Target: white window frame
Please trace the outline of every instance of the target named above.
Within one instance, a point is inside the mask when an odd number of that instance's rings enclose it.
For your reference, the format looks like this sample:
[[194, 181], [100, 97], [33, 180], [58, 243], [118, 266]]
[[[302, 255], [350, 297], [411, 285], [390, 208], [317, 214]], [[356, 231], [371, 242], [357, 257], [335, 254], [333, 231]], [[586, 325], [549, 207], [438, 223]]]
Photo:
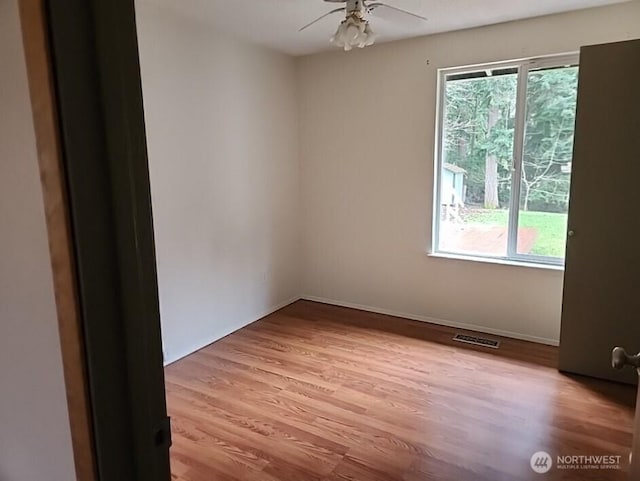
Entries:
[[[579, 52], [571, 53], [507, 61], [438, 69], [437, 104], [436, 111], [435, 160], [432, 239], [431, 255], [489, 262], [493, 261], [502, 264], [511, 264], [547, 266], [556, 268], [564, 266], [565, 259], [553, 257], [517, 253], [517, 235], [520, 207], [521, 180], [526, 116], [526, 97], [529, 71], [541, 68], [568, 66], [579, 66]], [[507, 256], [499, 256], [463, 253], [443, 250], [439, 249], [441, 215], [440, 210], [442, 168], [443, 160], [443, 146], [446, 82], [449, 75], [470, 73], [485, 70], [501, 68], [517, 68], [516, 114], [514, 132], [514, 145], [508, 230]]]

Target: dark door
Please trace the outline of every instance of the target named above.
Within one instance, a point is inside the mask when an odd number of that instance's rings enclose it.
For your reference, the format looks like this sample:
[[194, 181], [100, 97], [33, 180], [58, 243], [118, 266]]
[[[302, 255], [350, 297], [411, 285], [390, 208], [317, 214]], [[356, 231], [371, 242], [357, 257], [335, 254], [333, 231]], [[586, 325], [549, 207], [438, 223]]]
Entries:
[[166, 481], [170, 480], [169, 457], [170, 433], [166, 409], [155, 257], [145, 131], [133, 0], [68, 0], [47, 2], [47, 25], [51, 41], [51, 59], [61, 134], [62, 155], [68, 189], [73, 241], [77, 266], [79, 302], [84, 333], [98, 477], [99, 481]]
[[610, 365], [610, 354], [613, 347], [624, 346], [631, 352], [640, 351], [640, 154], [640, 40], [585, 47], [581, 50], [579, 84], [569, 218], [569, 235], [566, 259], [560, 347], [560, 369], [569, 372], [631, 383], [637, 382], [637, 374], [631, 370], [613, 371]]

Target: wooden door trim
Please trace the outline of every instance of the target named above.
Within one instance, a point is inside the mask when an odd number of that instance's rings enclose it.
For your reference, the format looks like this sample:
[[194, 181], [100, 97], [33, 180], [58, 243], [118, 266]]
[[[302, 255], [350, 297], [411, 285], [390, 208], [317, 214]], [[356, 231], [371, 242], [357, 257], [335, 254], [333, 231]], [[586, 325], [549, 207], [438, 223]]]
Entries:
[[77, 279], [64, 168], [61, 152], [57, 112], [51, 69], [50, 52], [45, 17], [45, 8], [43, 0], [19, 0], [19, 7], [32, 110], [45, 212], [61, 348], [76, 477], [78, 481], [96, 481], [96, 477], [92, 423], [82, 325], [79, 312]]

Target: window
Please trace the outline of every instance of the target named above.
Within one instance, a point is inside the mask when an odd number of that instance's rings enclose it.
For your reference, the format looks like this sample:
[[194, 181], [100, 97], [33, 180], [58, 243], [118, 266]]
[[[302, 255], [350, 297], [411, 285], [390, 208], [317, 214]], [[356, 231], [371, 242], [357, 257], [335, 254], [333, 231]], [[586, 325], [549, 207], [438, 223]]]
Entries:
[[445, 70], [440, 70], [440, 103], [438, 125], [438, 157], [435, 196], [434, 235], [434, 253], [562, 265], [564, 260], [578, 77], [578, 56], [572, 55]]

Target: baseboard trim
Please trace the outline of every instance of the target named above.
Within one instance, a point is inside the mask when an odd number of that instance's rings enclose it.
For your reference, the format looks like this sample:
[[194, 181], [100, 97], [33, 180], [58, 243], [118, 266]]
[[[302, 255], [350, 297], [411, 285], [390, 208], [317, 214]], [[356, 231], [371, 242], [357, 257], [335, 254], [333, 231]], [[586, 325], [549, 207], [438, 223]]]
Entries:
[[195, 345], [181, 353], [173, 356], [169, 359], [164, 361], [164, 365], [165, 367], [186, 357], [235, 332], [295, 302], [301, 299], [298, 295], [268, 308], [257, 316], [256, 318], [243, 323], [230, 329], [226, 329], [207, 339]]
[[441, 319], [420, 315], [401, 312], [388, 309], [370, 306], [309, 295], [303, 295], [300, 299], [343, 307], [356, 309], [374, 313], [389, 315], [417, 321], [425, 322], [470, 331], [496, 335], [504, 337], [553, 346], [559, 346], [559, 340], [533, 336], [528, 334], [496, 329], [479, 325]]

